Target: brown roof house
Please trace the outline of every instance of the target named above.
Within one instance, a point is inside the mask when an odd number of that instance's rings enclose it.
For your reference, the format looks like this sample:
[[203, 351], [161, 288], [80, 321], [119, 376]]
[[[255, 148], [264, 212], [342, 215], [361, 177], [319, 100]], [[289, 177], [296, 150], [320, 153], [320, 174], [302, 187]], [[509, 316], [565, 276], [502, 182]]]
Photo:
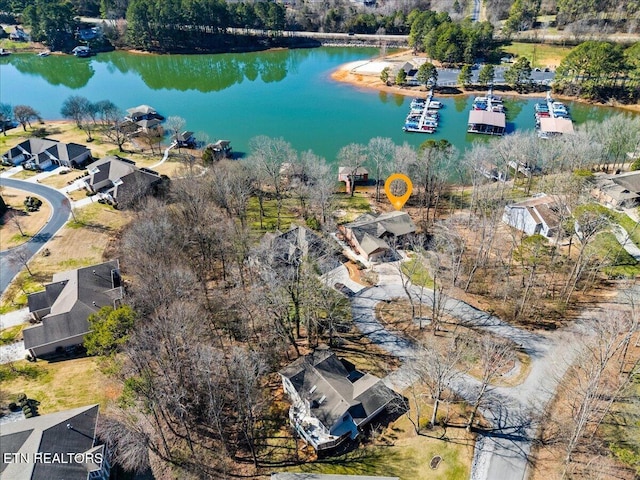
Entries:
[[400, 397], [377, 377], [358, 371], [351, 363], [340, 359], [329, 348], [319, 348], [309, 355], [299, 358], [280, 372], [284, 389], [292, 403], [289, 414], [291, 424], [301, 437], [318, 451], [332, 449], [348, 439], [355, 439], [359, 434], [361, 429], [393, 402]]
[[89, 178], [85, 180], [85, 186], [89, 191], [98, 193], [100, 198], [104, 198], [110, 202], [126, 205], [137, 198], [146, 195], [163, 181], [158, 173], [148, 169], [138, 169], [133, 161], [115, 156], [110, 156], [92, 163], [88, 168]]
[[16, 166], [24, 164], [25, 168], [36, 169], [46, 169], [52, 166], [65, 166], [71, 168], [78, 168], [83, 166], [92, 159], [90, 150], [82, 145], [74, 143], [65, 143], [46, 138], [34, 138], [28, 139], [17, 145], [2, 155], [2, 163], [10, 163]]
[[0, 477], [4, 480], [38, 480], [42, 479], [87, 480], [108, 480], [110, 471], [107, 448], [96, 439], [96, 428], [99, 405], [91, 405], [70, 410], [63, 411], [3, 424], [0, 433]]
[[392, 211], [375, 216], [371, 214], [364, 214], [357, 218], [354, 222], [338, 226], [346, 242], [359, 254], [367, 260], [374, 261], [383, 261], [385, 257], [391, 257], [395, 246], [400, 245], [417, 230], [408, 213], [400, 211]]
[[543, 193], [520, 202], [505, 206], [504, 212], [502, 218], [503, 222], [529, 235], [539, 234], [551, 239], [556, 236], [562, 219], [562, 209], [567, 210], [558, 200], [557, 196], [550, 196]]
[[30, 294], [27, 299], [30, 312], [34, 320], [42, 322], [37, 325], [24, 329], [23, 334], [25, 347], [34, 358], [49, 355], [69, 347], [82, 344], [85, 336], [89, 331], [88, 316], [105, 306], [117, 307], [123, 296], [123, 291], [118, 259], [100, 264], [54, 274], [52, 283], [47, 284], [44, 291]]
[[596, 185], [592, 190], [590, 194], [600, 202], [616, 208], [631, 208], [640, 205], [640, 171], [634, 171], [616, 175], [596, 175]]

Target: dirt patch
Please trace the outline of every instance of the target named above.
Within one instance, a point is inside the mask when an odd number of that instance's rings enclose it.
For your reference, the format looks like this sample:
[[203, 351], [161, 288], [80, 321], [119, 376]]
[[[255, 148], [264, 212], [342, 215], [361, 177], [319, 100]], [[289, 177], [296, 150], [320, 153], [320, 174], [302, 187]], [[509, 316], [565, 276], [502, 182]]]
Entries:
[[29, 194], [21, 190], [5, 187], [3, 187], [1, 193], [4, 200], [11, 208], [5, 213], [0, 222], [0, 250], [5, 250], [23, 244], [40, 231], [47, 222], [51, 215], [51, 207], [49, 203], [44, 200], [38, 212], [26, 212], [24, 208], [24, 201]]

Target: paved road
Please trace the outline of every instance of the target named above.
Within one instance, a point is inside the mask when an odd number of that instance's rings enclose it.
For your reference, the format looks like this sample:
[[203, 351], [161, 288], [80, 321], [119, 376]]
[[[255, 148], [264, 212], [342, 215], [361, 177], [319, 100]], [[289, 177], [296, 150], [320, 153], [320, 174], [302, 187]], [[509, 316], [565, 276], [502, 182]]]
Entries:
[[[519, 329], [459, 300], [451, 299], [447, 302], [446, 310], [463, 324], [483, 329], [516, 342], [531, 358], [531, 371], [523, 383], [513, 388], [502, 387], [492, 388], [480, 411], [491, 424], [493, 429], [478, 436], [474, 456], [471, 480], [519, 480], [525, 478], [530, 460], [531, 446], [539, 425], [536, 420], [554, 394], [558, 382], [577, 354], [575, 343], [568, 340], [576, 333], [570, 330], [555, 332], [553, 338]], [[378, 286], [362, 290], [352, 298], [352, 312], [355, 325], [375, 343], [403, 361], [403, 366], [384, 379], [387, 384], [401, 390], [414, 381], [409, 366], [410, 360], [415, 354], [415, 347], [409, 340], [386, 330], [378, 321], [375, 315], [375, 305], [381, 301], [406, 297], [396, 267], [390, 264], [383, 264], [374, 267], [379, 276]], [[472, 401], [480, 383], [470, 375], [460, 374], [450, 387], [463, 398]], [[413, 297], [427, 304], [431, 304], [431, 292], [412, 287]]]
[[[444, 68], [442, 69], [438, 69], [438, 79], [437, 84], [440, 86], [454, 86], [458, 84], [458, 77], [460, 73], [460, 69], [450, 68]], [[534, 70], [531, 74], [532, 81], [539, 84], [550, 85], [555, 77], [555, 72], [551, 71], [547, 72]], [[504, 74], [508, 67], [496, 66], [494, 70], [494, 84], [505, 84]], [[472, 83], [478, 83], [478, 76], [481, 68], [477, 68], [472, 71]]]
[[50, 203], [53, 212], [47, 224], [33, 237], [26, 243], [18, 247], [0, 252], [0, 292], [4, 292], [13, 279], [24, 267], [24, 260], [29, 259], [53, 237], [69, 218], [70, 212], [69, 200], [61, 193], [54, 189], [45, 186], [24, 181], [5, 178], [0, 178], [0, 186], [2, 186], [24, 190]]

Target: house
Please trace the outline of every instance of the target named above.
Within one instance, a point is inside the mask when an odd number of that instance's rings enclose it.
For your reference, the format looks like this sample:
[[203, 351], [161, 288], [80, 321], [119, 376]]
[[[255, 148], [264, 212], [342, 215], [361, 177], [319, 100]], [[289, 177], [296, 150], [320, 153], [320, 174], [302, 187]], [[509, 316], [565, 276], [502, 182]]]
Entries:
[[340, 359], [329, 348], [318, 348], [311, 354], [301, 357], [279, 372], [281, 376], [284, 390], [292, 403], [289, 414], [291, 424], [301, 437], [318, 451], [327, 450], [335, 447], [347, 440], [357, 438], [362, 428], [382, 412], [400, 396], [388, 387], [378, 378], [370, 374], [361, 372], [348, 362]]
[[232, 148], [229, 141], [225, 140], [218, 140], [213, 144], [209, 145], [217, 158], [232, 158]]
[[543, 193], [517, 203], [505, 206], [502, 221], [507, 224], [529, 235], [539, 234], [549, 238], [555, 237], [559, 232], [563, 215], [561, 211], [567, 208], [561, 205], [557, 196], [550, 196]]
[[9, 39], [13, 41], [29, 41], [30, 37], [20, 26], [16, 26], [14, 32], [9, 33]]
[[123, 291], [118, 259], [100, 264], [54, 274], [52, 283], [46, 285], [44, 291], [31, 294], [27, 297], [29, 310], [33, 319], [41, 323], [23, 330], [23, 334], [25, 347], [34, 358], [52, 354], [68, 347], [82, 344], [85, 336], [89, 331], [88, 316], [105, 306], [117, 307], [123, 296]]
[[357, 168], [341, 166], [338, 173], [338, 182], [345, 182], [346, 188], [346, 193], [351, 193], [351, 186], [361, 182], [366, 183], [368, 179], [369, 172], [363, 167], [357, 167]]
[[5, 480], [61, 479], [68, 480], [108, 480], [110, 471], [110, 464], [106, 447], [96, 438], [96, 428], [99, 405], [86, 406], [3, 424], [0, 433], [0, 476]]
[[158, 114], [156, 110], [152, 107], [148, 105], [143, 104], [126, 110], [128, 115], [124, 118], [131, 120], [133, 122], [137, 122], [141, 120], [145, 120], [156, 119], [161, 121], [165, 118]]
[[160, 175], [150, 169], [138, 169], [133, 161], [115, 156], [110, 156], [99, 160], [90, 165], [88, 169], [89, 177], [84, 181], [86, 189], [92, 192], [98, 193], [100, 197], [110, 202], [126, 205], [133, 200], [150, 192], [162, 182]]
[[97, 39], [101, 34], [99, 27], [93, 27], [87, 28], [77, 29], [76, 33], [76, 37], [81, 41], [86, 42]]
[[355, 251], [366, 259], [372, 261], [381, 261], [385, 256], [389, 256], [397, 245], [404, 243], [417, 229], [407, 212], [394, 211], [375, 216], [371, 214], [364, 214], [357, 218], [354, 222], [342, 225], [338, 227], [344, 239]]
[[595, 187], [591, 191], [591, 195], [600, 202], [615, 208], [632, 208], [640, 205], [640, 171], [634, 171], [616, 175], [596, 175]]
[[272, 265], [277, 266], [285, 266], [298, 265], [305, 259], [311, 261], [317, 268], [321, 275], [339, 267], [341, 263], [337, 255], [337, 246], [306, 227], [293, 225], [286, 233], [265, 234], [262, 240]]
[[86, 57], [90, 56], [91, 52], [90, 47], [86, 46], [76, 46], [72, 51], [73, 54], [78, 57]]
[[143, 119], [135, 121], [134, 123], [137, 127], [135, 133], [138, 134], [142, 133], [146, 134], [153, 133], [160, 133], [160, 126], [162, 122], [157, 118], [149, 118], [147, 119]]
[[375, 476], [347, 475], [307, 473], [306, 473], [281, 473], [271, 473], [271, 480], [399, 480], [399, 477]]
[[185, 131], [172, 137], [173, 142], [175, 142], [178, 147], [183, 148], [196, 148], [196, 139], [194, 136], [194, 132], [189, 131]]
[[79, 168], [83, 166], [92, 159], [90, 150], [82, 145], [74, 143], [64, 143], [53, 139], [32, 137], [17, 145], [2, 155], [2, 163], [9, 163], [15, 166], [24, 164], [25, 168], [40, 169], [47, 169], [53, 165], [58, 166], [65, 166], [71, 168]]

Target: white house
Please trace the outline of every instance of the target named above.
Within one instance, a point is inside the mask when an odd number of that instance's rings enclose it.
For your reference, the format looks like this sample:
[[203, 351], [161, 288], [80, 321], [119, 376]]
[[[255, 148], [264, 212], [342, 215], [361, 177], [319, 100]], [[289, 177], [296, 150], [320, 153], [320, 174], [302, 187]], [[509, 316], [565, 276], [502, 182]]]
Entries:
[[338, 359], [334, 352], [325, 347], [316, 349], [312, 354], [300, 358], [279, 372], [281, 376], [284, 390], [292, 402], [289, 414], [291, 424], [301, 437], [318, 451], [334, 448], [348, 439], [356, 439], [361, 429], [400, 396], [384, 384], [381, 379], [369, 374], [360, 372], [347, 361]]
[[520, 202], [506, 206], [503, 214], [502, 221], [507, 224], [529, 235], [539, 234], [551, 239], [556, 236], [560, 226], [562, 209], [565, 209], [555, 196], [550, 196], [543, 193]]

